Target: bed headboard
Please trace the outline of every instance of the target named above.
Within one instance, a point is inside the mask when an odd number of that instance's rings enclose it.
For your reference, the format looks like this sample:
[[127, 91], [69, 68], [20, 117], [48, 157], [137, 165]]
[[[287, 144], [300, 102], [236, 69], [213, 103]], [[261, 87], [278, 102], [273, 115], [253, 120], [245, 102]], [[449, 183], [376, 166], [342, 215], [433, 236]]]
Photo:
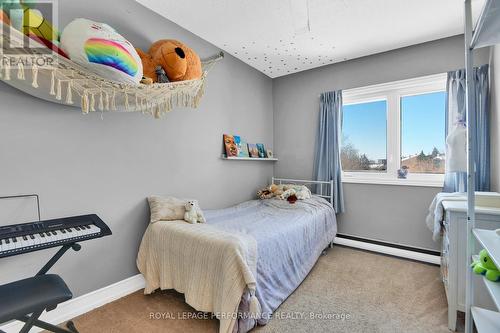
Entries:
[[272, 177], [272, 184], [289, 184], [304, 185], [310, 188], [311, 192], [316, 195], [326, 199], [333, 205], [333, 181], [325, 181], [303, 180], [292, 179], [280, 178]]

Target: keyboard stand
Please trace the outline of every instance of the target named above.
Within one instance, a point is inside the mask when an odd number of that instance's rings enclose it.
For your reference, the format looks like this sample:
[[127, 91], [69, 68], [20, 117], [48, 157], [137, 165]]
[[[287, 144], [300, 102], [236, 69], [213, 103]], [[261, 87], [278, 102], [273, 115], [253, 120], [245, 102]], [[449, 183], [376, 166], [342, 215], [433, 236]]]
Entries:
[[[41, 321], [38, 319], [43, 312], [35, 313], [21, 317], [15, 319], [42, 328], [51, 332], [60, 333], [79, 333], [72, 321], [68, 321], [66, 324], [67, 330], [51, 324]], [[73, 249], [74, 251], [78, 251], [81, 249], [81, 245], [76, 243], [70, 243], [62, 246], [54, 255], [42, 268], [35, 276], [45, 275], [54, 265], [69, 249]], [[22, 330], [18, 333], [29, 333]], [[54, 309], [55, 307], [51, 309], [46, 309], [49, 311]]]
[[66, 244], [62, 246], [60, 250], [48, 261], [36, 275], [37, 276], [43, 275], [47, 273], [53, 266], [66, 252], [68, 250], [71, 248], [75, 251], [79, 251], [81, 249], [81, 245], [80, 245], [76, 243], [72, 243], [70, 244]]
[[[71, 299], [73, 295], [63, 280], [57, 274], [46, 274], [70, 248], [77, 252], [82, 248], [78, 242], [111, 235], [112, 233], [109, 227], [95, 214], [73, 216], [41, 221], [39, 199], [37, 193], [32, 195], [0, 196], [0, 200], [5, 199], [14, 199], [32, 197], [36, 198], [38, 221], [28, 223], [12, 224], [0, 229], [0, 236], [7, 236], [2, 238], [8, 238], [11, 234], [16, 237], [44, 231], [70, 229], [75, 228], [83, 226], [92, 229], [92, 233], [84, 233], [70, 240], [62, 240], [56, 243], [47, 242], [46, 246], [41, 243], [39, 247], [31, 246], [25, 246], [17, 250], [0, 251], [1, 258], [32, 252], [49, 248], [61, 247], [33, 277], [0, 285], [1, 294], [5, 292], [8, 296], [0, 302], [0, 317], [3, 323], [15, 319], [25, 323], [25, 324], [19, 333], [29, 333], [30, 329], [34, 326], [56, 333], [79, 333], [72, 321], [68, 321], [64, 328], [41, 321], [39, 318], [44, 311], [54, 310], [58, 304]], [[15, 296], [17, 290], [23, 290], [22, 300]], [[39, 293], [40, 288], [48, 288], [47, 293]], [[0, 333], [4, 333], [1, 329]]]

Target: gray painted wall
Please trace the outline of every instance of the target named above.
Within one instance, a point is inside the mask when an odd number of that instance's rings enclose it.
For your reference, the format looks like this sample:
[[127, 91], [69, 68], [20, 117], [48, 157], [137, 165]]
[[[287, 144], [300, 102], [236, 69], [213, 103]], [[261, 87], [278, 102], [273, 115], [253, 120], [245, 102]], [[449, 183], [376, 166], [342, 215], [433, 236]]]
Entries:
[[491, 88], [490, 86], [491, 96], [491, 116], [490, 120], [491, 128], [491, 146], [490, 150], [491, 156], [491, 191], [500, 191], [500, 149], [499, 151], [500, 143], [500, 45], [491, 48], [490, 65], [490, 80]]
[[[308, 178], [312, 176], [314, 147], [318, 119], [319, 93], [326, 91], [352, 88], [439, 73], [464, 67], [463, 38], [458, 36], [352, 60], [287, 76], [273, 80], [274, 108], [274, 136], [275, 150], [280, 160], [275, 166], [275, 176], [279, 177]], [[344, 184], [347, 212], [339, 217], [339, 232], [367, 238], [371, 238], [423, 248], [438, 249], [438, 245], [432, 241], [430, 232], [425, 227], [424, 219], [429, 205], [439, 188], [420, 187]], [[483, 50], [477, 54], [476, 60], [481, 64], [488, 62], [488, 50]]]
[[[114, 236], [83, 243], [80, 253], [68, 253], [55, 267], [54, 272], [61, 274], [77, 296], [113, 283], [136, 274], [135, 258], [142, 235], [148, 222], [149, 214], [146, 197], [152, 194], [169, 195], [199, 199], [201, 206], [207, 208], [225, 207], [252, 198], [256, 189], [264, 185], [272, 177], [273, 165], [266, 163], [232, 162], [220, 160], [223, 133], [239, 133], [250, 141], [261, 142], [273, 147], [272, 80], [229, 55], [211, 71], [206, 87], [206, 93], [198, 110], [175, 110], [161, 121], [139, 114], [115, 114], [111, 113], [82, 115], [77, 109], [45, 102], [28, 96], [4, 84], [0, 83], [0, 195], [27, 193], [38, 193], [41, 197], [42, 215], [44, 219], [95, 212], [113, 228]], [[152, 41], [163, 38], [176, 38], [184, 41], [205, 57], [217, 53], [218, 49], [130, 0], [121, 0], [118, 7], [115, 1], [85, 0], [60, 1], [60, 25], [64, 27], [72, 18], [85, 17], [109, 23], [138, 47], [147, 48]], [[0, 283], [32, 275], [56, 251], [49, 250], [0, 260]]]
[[[312, 157], [317, 119], [318, 95], [322, 91], [360, 86], [442, 72], [463, 66], [462, 38], [455, 37], [447, 39], [346, 62], [281, 78], [273, 81], [230, 56], [217, 65], [209, 76], [206, 93], [198, 110], [176, 110], [160, 121], [138, 114], [99, 114], [81, 115], [78, 110], [38, 100], [23, 94], [4, 84], [0, 85], [0, 194], [37, 193], [41, 195], [42, 218], [47, 218], [96, 212], [110, 225], [114, 233], [113, 237], [84, 243], [81, 253], [68, 253], [55, 267], [54, 272], [61, 274], [77, 296], [136, 274], [135, 255], [150, 213], [145, 198], [151, 194], [174, 195], [199, 199], [203, 208], [223, 207], [252, 198], [255, 189], [264, 185], [273, 173], [272, 165], [265, 163], [226, 162], [219, 159], [222, 132], [239, 133], [250, 141], [263, 142], [273, 148], [273, 93], [274, 97], [274, 150], [281, 159], [275, 168], [275, 176], [309, 178], [312, 173]], [[438, 189], [432, 188], [346, 184], [345, 191], [348, 212], [339, 218], [341, 232], [426, 248], [436, 248], [422, 222], [428, 204]], [[123, 0], [118, 7], [113, 2], [65, 0], [60, 7], [60, 25], [64, 26], [74, 17], [85, 17], [111, 24], [138, 47], [147, 48], [152, 41], [167, 37], [181, 39], [198, 51], [203, 58], [219, 51], [215, 47], [142, 7], [131, 0]], [[0, 283], [31, 275], [55, 252], [47, 251], [0, 260]], [[34, 202], [23, 202], [18, 205], [29, 210]]]

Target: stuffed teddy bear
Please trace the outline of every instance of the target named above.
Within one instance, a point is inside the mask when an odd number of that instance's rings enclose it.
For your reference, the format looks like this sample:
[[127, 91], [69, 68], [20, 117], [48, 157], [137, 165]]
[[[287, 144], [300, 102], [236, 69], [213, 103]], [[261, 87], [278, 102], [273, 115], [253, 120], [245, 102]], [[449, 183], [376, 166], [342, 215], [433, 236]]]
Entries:
[[273, 184], [271, 185], [270, 186], [270, 190], [273, 194], [274, 196], [279, 197], [284, 191], [284, 185], [279, 185]]
[[302, 185], [286, 184], [281, 184], [277, 185], [273, 184], [258, 191], [257, 196], [261, 199], [270, 199], [275, 197], [282, 200], [286, 200], [293, 195], [297, 200], [301, 200], [310, 199], [312, 196], [310, 189], [306, 186]]
[[159, 82], [157, 71], [158, 65], [164, 70], [169, 81], [180, 81], [198, 79], [201, 77], [202, 73], [201, 61], [198, 55], [190, 48], [186, 45], [178, 41], [164, 39], [166, 40], [160, 40], [152, 44], [152, 45], [147, 53], [139, 49], [135, 49], [142, 61], [143, 69], [143, 74], [145, 78], [150, 78], [155, 82]]
[[193, 224], [198, 223], [205, 223], [205, 219], [201, 210], [196, 201], [191, 200], [187, 202], [186, 201], [185, 208], [184, 220], [188, 222]]
[[257, 192], [257, 196], [262, 200], [266, 199], [270, 199], [274, 197], [274, 195], [270, 189], [271, 188], [265, 188], [263, 189], [262, 189]]
[[261, 199], [270, 199], [274, 197], [278, 197], [279, 198], [283, 193], [285, 189], [285, 185], [281, 185], [271, 184], [271, 185], [265, 188], [260, 190], [257, 192], [257, 196]]
[[489, 255], [487, 251], [483, 249], [480, 252], [480, 256], [479, 260], [474, 261], [471, 266], [474, 272], [481, 275], [485, 276], [489, 280], [493, 282], [500, 282], [500, 272], [493, 262]]

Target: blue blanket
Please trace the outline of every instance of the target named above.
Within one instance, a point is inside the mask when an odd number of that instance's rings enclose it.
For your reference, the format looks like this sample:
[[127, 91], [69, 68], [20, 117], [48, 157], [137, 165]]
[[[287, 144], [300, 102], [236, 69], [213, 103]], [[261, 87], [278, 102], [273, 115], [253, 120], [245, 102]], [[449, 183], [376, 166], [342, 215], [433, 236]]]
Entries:
[[[253, 200], [225, 209], [204, 211], [207, 223], [225, 231], [243, 233], [254, 237], [257, 243], [258, 258], [257, 263], [257, 286], [256, 295], [262, 307], [262, 317], [256, 322], [260, 325], [265, 325], [279, 305], [300, 285], [312, 268], [323, 251], [334, 238], [337, 230], [335, 212], [331, 205], [325, 200], [319, 197], [314, 196], [310, 199], [297, 201], [294, 205], [286, 201], [274, 199], [264, 200]], [[247, 317], [249, 297], [246, 293], [243, 297], [239, 309], [240, 317], [234, 331], [241, 333], [247, 332], [255, 326], [255, 320]]]

